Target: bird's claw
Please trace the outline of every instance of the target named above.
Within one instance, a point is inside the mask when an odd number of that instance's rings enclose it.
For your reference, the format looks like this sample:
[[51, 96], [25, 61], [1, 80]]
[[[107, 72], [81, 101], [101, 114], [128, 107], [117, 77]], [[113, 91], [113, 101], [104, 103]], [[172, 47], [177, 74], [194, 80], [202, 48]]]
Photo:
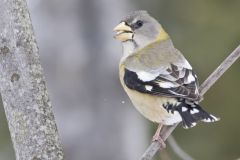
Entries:
[[161, 137], [160, 135], [154, 135], [152, 139], [152, 142], [159, 142], [163, 148], [166, 148], [166, 145], [164, 141]]

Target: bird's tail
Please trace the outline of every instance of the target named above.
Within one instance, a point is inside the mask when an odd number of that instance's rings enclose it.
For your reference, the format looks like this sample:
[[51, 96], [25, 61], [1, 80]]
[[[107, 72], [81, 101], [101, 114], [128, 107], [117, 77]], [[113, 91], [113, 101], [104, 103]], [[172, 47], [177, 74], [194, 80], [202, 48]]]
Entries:
[[187, 129], [193, 127], [197, 124], [198, 121], [209, 122], [214, 122], [220, 120], [220, 119], [211, 114], [210, 114], [204, 110], [203, 109], [201, 106], [193, 102], [182, 102], [174, 109], [178, 111], [182, 118], [182, 123], [184, 128]]

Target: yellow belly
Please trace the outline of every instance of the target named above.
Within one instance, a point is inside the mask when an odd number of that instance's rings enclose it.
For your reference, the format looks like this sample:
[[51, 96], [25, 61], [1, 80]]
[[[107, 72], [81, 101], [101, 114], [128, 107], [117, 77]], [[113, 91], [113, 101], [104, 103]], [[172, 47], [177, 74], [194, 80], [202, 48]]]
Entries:
[[147, 94], [143, 94], [133, 90], [129, 89], [124, 86], [124, 88], [126, 92], [131, 100], [136, 109], [145, 117], [151, 121], [159, 123], [164, 123], [166, 119], [170, 118], [172, 115], [173, 114], [169, 114], [163, 107], [163, 104], [165, 104], [168, 102], [173, 103], [173, 104], [178, 102], [175, 99], [171, 98], [162, 97], [158, 96], [151, 96]]
[[172, 104], [174, 104], [178, 103], [176, 99], [174, 98], [163, 97], [159, 96], [155, 96], [147, 94], [144, 94], [134, 90], [127, 88], [123, 81], [124, 73], [124, 68], [120, 66], [120, 80], [123, 87], [126, 92], [131, 100], [136, 109], [145, 117], [151, 121], [159, 123], [164, 123], [165, 121], [167, 126], [168, 124], [168, 119], [172, 119], [170, 118], [174, 115], [168, 113], [163, 107], [163, 104], [165, 104], [168, 102]]

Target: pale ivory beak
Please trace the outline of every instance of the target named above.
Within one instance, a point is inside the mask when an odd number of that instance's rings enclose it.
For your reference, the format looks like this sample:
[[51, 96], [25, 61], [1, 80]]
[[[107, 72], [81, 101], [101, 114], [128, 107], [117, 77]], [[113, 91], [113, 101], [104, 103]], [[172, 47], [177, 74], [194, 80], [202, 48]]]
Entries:
[[125, 23], [127, 22], [122, 22], [116, 26], [113, 30], [113, 31], [117, 32], [115, 36], [114, 37], [118, 40], [122, 42], [129, 40], [131, 40], [133, 37], [133, 32], [131, 28], [132, 27], [130, 27]]

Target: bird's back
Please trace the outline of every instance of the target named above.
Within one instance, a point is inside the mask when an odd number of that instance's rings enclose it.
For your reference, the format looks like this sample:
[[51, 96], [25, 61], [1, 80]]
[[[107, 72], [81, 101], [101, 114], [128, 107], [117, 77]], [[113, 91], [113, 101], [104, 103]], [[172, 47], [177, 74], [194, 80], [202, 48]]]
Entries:
[[185, 67], [186, 68], [191, 69], [190, 65], [183, 55], [173, 46], [171, 39], [170, 39], [165, 40], [160, 42], [158, 41], [152, 43], [145, 47], [139, 50], [127, 57], [126, 58], [124, 62], [124, 65], [128, 68], [133, 71], [139, 70], [146, 71], [154, 73], [155, 72], [164, 71], [168, 68], [170, 68], [173, 63], [179, 66]]

